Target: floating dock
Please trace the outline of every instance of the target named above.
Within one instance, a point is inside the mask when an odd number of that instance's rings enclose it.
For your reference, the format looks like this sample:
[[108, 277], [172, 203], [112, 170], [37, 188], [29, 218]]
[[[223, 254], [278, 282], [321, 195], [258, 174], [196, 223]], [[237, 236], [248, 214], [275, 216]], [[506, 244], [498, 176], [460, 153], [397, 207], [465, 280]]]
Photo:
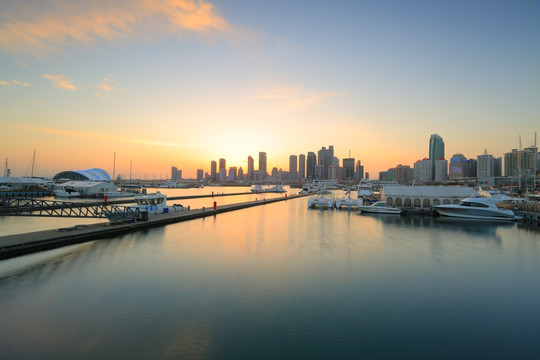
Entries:
[[216, 215], [222, 213], [263, 205], [300, 198], [309, 195], [304, 194], [273, 198], [219, 206], [215, 208], [205, 208], [154, 215], [145, 221], [117, 222], [98, 223], [89, 225], [78, 225], [71, 227], [4, 236], [0, 236], [0, 260], [21, 255], [98, 239], [108, 238], [131, 232], [174, 223]]

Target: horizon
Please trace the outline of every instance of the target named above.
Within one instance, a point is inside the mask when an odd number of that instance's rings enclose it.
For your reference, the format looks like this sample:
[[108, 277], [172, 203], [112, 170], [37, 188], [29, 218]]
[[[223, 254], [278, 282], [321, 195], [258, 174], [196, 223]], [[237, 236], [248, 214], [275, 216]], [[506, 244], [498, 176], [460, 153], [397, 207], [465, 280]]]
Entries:
[[133, 173], [152, 178], [169, 178], [171, 165], [182, 169], [183, 177], [195, 178], [197, 169], [210, 170], [210, 162], [225, 158], [228, 166], [247, 168], [247, 157], [252, 156], [258, 169], [257, 153], [264, 150], [268, 157], [267, 171], [275, 167], [288, 171], [288, 158], [333, 145], [339, 161], [350, 156], [360, 161], [371, 178], [399, 164], [413, 166], [414, 162], [428, 156], [430, 134], [439, 134], [445, 142], [445, 159], [459, 152], [471, 159], [486, 152], [497, 157], [520, 147], [532, 146], [539, 128], [540, 101], [540, 46], [532, 46], [540, 36], [540, 2], [460, 1], [450, 3], [346, 1], [337, 5], [320, 1], [306, 3], [179, 0], [156, 2], [122, 0], [117, 2], [47, 0], [22, 2], [7, 0], [0, 5], [0, 122], [2, 129], [2, 160], [7, 159], [13, 177], [28, 174], [35, 149], [34, 176], [52, 176], [60, 171], [101, 168], [112, 174], [114, 153], [116, 153], [116, 173], [128, 172], [133, 161]]

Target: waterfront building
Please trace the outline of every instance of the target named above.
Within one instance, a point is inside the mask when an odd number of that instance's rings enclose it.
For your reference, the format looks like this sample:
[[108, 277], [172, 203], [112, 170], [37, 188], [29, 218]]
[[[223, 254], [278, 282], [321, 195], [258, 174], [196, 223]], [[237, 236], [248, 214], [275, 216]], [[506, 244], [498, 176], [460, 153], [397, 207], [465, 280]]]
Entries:
[[203, 178], [203, 173], [204, 173], [203, 169], [197, 169], [197, 181], [201, 181]]
[[391, 168], [387, 170], [387, 181], [395, 181], [395, 168]]
[[365, 179], [367, 180], [371, 179], [370, 178], [369, 174], [370, 176], [369, 172], [366, 172], [365, 175]]
[[316, 156], [314, 152], [308, 152], [307, 158], [306, 169], [307, 170], [306, 177], [309, 179], [315, 179], [316, 177], [316, 173], [315, 169], [317, 165], [317, 161]]
[[318, 179], [321, 180], [323, 176], [323, 172], [324, 170], [322, 165], [316, 165], [315, 168], [315, 174], [314, 179]]
[[450, 160], [449, 169], [449, 180], [453, 180], [465, 177], [464, 176], [464, 170], [465, 164], [467, 160], [465, 156], [464, 155], [460, 153], [455, 153]]
[[355, 159], [353, 158], [344, 158], [343, 161], [343, 168], [345, 168], [345, 174], [344, 179], [349, 180], [351, 180], [355, 178]]
[[278, 171], [277, 167], [273, 167], [271, 173], [271, 177], [275, 179], [279, 178], [278, 177]]
[[496, 177], [501, 177], [502, 175], [502, 157], [498, 157], [493, 159], [493, 176]]
[[383, 171], [379, 172], [379, 180], [382, 181], [387, 181], [388, 179], [388, 175], [387, 171]]
[[181, 180], [182, 178], [182, 170], [177, 168], [177, 167], [172, 166], [171, 169], [171, 180]]
[[431, 161], [427, 158], [422, 159], [424, 160], [419, 160], [415, 162], [413, 169], [413, 179], [417, 181], [424, 182], [430, 182], [431, 180], [431, 173], [432, 175], [431, 166]]
[[443, 182], [448, 180], [448, 161], [444, 159], [439, 159], [435, 161], [435, 170], [434, 175], [435, 173], [434, 181], [437, 182]]
[[438, 186], [399, 186], [385, 185], [380, 192], [381, 200], [385, 200], [388, 206], [394, 207], [417, 208], [431, 209], [432, 205], [449, 204], [457, 204], [462, 199], [471, 196], [475, 196], [479, 194], [472, 187]]
[[304, 154], [300, 154], [299, 156], [298, 171], [299, 172], [298, 177], [300, 179], [302, 179], [306, 177], [306, 157]]
[[111, 181], [111, 177], [106, 170], [95, 168], [86, 170], [74, 170], [63, 171], [58, 173], [53, 177], [53, 181], [57, 181], [61, 179], [67, 179], [75, 181]]
[[226, 169], [224, 168], [220, 168], [219, 173], [219, 181], [221, 182], [225, 182], [227, 177]]
[[251, 156], [248, 156], [248, 168], [247, 179], [248, 181], [252, 181], [255, 180], [254, 160]]
[[290, 155], [289, 160], [289, 177], [291, 180], [297, 178], [297, 161], [298, 159], [296, 155]]
[[259, 170], [261, 173], [263, 177], [263, 180], [265, 180], [267, 176], [267, 157], [266, 152], [259, 152]]
[[439, 159], [444, 159], [445, 157], [444, 140], [437, 134], [433, 134], [430, 139], [429, 150], [429, 159], [431, 160], [432, 172], [431, 180], [435, 180], [435, 161]]
[[540, 168], [539, 160], [540, 158], [537, 147], [532, 146], [527, 148], [523, 150], [514, 149], [509, 153], [504, 154], [504, 175], [507, 176], [515, 177], [519, 176], [520, 171], [523, 177], [526, 174], [532, 174]]
[[211, 169], [210, 180], [214, 182], [217, 181], [217, 162], [215, 161], [211, 161]]

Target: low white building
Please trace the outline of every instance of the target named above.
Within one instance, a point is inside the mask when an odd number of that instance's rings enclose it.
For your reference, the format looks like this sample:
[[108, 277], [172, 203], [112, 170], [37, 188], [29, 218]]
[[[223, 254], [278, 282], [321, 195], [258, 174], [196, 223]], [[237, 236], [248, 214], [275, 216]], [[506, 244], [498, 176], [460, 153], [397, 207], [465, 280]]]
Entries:
[[475, 196], [479, 195], [477, 191], [470, 187], [436, 186], [385, 186], [381, 191], [380, 195], [381, 199], [387, 201], [387, 206], [396, 207], [420, 208], [429, 209], [434, 205], [445, 204], [456, 204], [462, 199], [471, 196]]

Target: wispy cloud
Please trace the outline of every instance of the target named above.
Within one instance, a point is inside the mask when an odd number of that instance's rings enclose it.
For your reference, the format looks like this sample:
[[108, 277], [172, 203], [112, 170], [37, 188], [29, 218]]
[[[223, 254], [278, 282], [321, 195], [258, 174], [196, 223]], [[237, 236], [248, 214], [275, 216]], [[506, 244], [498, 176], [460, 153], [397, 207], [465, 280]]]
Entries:
[[20, 0], [6, 0], [0, 15], [0, 48], [17, 53], [28, 53], [36, 55], [52, 51], [57, 51], [65, 47], [84, 47], [101, 40], [110, 42], [119, 41], [132, 41], [138, 38], [151, 37], [161, 34], [183, 35], [188, 32], [208, 34], [212, 32], [227, 33], [235, 36], [233, 28], [216, 10], [213, 5], [204, 0], [118, 0], [114, 1], [100, 0], [34, 0], [21, 2]]
[[96, 91], [95, 95], [98, 96], [105, 97], [112, 92], [117, 90], [117, 87], [113, 85], [116, 82], [114, 78], [114, 74], [109, 74], [109, 76], [104, 78], [102, 82], [98, 84], [95, 84]]
[[108, 134], [84, 131], [60, 129], [23, 124], [6, 124], [14, 128], [44, 133], [83, 138], [98, 140], [107, 140], [117, 142], [117, 141], [147, 145], [170, 147], [183, 147], [183, 145], [178, 143], [173, 143], [155, 140], [141, 139], [126, 137], [116, 136]]
[[251, 99], [259, 100], [269, 102], [289, 108], [298, 108], [307, 107], [327, 98], [343, 95], [344, 93], [339, 91], [329, 92], [317, 92], [295, 87], [281, 87], [277, 88], [269, 89], [257, 94], [259, 95], [250, 96]]
[[51, 81], [53, 86], [61, 89], [65, 91], [71, 91], [76, 90], [76, 87], [72, 84], [70, 79], [67, 77], [63, 75], [48, 75], [46, 74], [42, 76]]
[[5, 81], [1, 80], [0, 81], [0, 85], [5, 86], [11, 86], [11, 85], [28, 87], [29, 85], [28, 83], [19, 81], [20, 80], [13, 80], [10, 82]]

